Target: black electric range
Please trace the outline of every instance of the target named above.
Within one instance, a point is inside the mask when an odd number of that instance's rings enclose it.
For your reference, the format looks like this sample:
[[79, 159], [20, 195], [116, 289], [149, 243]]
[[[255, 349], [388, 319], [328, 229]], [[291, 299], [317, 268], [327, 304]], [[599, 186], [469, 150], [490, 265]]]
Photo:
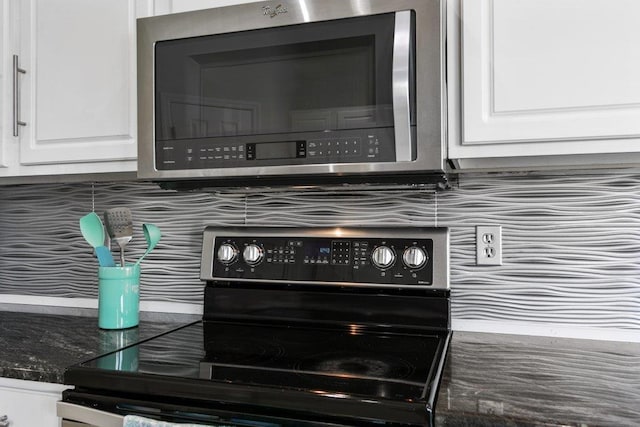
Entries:
[[[435, 403], [451, 334], [448, 280], [448, 230], [439, 228], [207, 228], [203, 235], [201, 278], [206, 282], [203, 320], [67, 369], [64, 382], [76, 388], [63, 394], [66, 408], [90, 408], [98, 413], [117, 416], [136, 415], [165, 421], [237, 426], [402, 425], [433, 425]], [[61, 411], [64, 418], [102, 427], [92, 418]]]

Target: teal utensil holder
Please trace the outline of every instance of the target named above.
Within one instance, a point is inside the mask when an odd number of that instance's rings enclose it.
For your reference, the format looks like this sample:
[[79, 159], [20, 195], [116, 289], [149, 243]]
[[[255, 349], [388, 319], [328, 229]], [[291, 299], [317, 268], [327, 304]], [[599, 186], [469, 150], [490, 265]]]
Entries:
[[140, 266], [134, 264], [123, 267], [99, 267], [98, 274], [99, 297], [98, 321], [100, 329], [124, 329], [137, 326], [139, 322], [139, 296]]
[[137, 372], [139, 361], [139, 349], [135, 344], [139, 342], [139, 332], [138, 328], [131, 328], [122, 330], [100, 330], [101, 340], [100, 352], [105, 355], [97, 359], [97, 366], [102, 369], [130, 372]]

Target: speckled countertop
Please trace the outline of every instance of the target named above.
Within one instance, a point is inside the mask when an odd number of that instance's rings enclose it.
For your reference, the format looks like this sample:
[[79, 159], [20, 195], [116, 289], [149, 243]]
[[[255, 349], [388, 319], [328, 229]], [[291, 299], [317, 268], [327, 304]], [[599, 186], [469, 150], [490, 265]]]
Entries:
[[[454, 332], [436, 409], [436, 426], [442, 426], [640, 426], [640, 343], [629, 343], [478, 333]], [[63, 374], [66, 367], [134, 342], [151, 337], [197, 320], [198, 316], [142, 320], [138, 328], [119, 331], [105, 331], [98, 329], [96, 317], [4, 311], [0, 310], [0, 377], [59, 383], [63, 383]]]
[[640, 343], [629, 343], [591, 340], [492, 334], [454, 332], [445, 373], [436, 408], [436, 426], [592, 426], [633, 427], [640, 426]]
[[167, 321], [141, 320], [139, 327], [115, 331], [102, 330], [98, 328], [97, 317], [5, 311], [0, 311], [0, 377], [56, 383], [63, 383], [64, 368], [77, 363], [176, 328], [198, 318], [189, 319], [184, 316], [180, 320], [174, 319]]

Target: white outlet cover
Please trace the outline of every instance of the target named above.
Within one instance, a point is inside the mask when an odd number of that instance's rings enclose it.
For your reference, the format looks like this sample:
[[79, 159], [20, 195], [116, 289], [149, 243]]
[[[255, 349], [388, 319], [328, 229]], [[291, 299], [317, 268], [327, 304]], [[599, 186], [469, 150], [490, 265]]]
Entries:
[[477, 265], [502, 265], [502, 226], [476, 226], [476, 261]]

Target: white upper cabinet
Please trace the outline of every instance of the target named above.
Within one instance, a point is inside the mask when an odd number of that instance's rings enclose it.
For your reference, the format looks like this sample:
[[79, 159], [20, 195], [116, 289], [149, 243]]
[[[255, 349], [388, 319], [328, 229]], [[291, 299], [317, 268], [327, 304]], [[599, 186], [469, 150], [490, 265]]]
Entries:
[[8, 72], [9, 70], [5, 44], [8, 42], [7, 32], [9, 31], [9, 19], [5, 10], [7, 2], [3, 0], [0, 0], [0, 168], [6, 167], [5, 158], [5, 148], [9, 135], [6, 135], [7, 129], [10, 120], [6, 115], [6, 110], [9, 105], [8, 95], [6, 94], [8, 86]]
[[30, 8], [24, 11], [28, 17], [28, 22], [23, 21], [25, 55], [21, 55], [23, 69], [28, 69], [30, 77], [24, 86], [25, 119], [31, 123], [23, 129], [25, 142], [21, 144], [20, 162], [24, 164], [118, 160], [136, 160], [135, 65], [135, 47], [132, 42], [135, 31], [135, 5], [133, 0], [122, 1], [48, 0], [34, 0], [23, 4]]
[[450, 128], [449, 157], [464, 167], [527, 166], [598, 164], [640, 160], [640, 0], [462, 0], [461, 4], [454, 0], [449, 3], [449, 70]]
[[[18, 55], [20, 68], [26, 71], [18, 76], [19, 104], [19, 118], [27, 125], [19, 127], [19, 136], [15, 137], [5, 129], [7, 119], [11, 117], [8, 111], [3, 111], [3, 129], [4, 169], [0, 168], [0, 176], [15, 176], [117, 172], [132, 172], [136, 170], [137, 145], [136, 140], [136, 17], [148, 14], [151, 7], [148, 1], [124, 0], [115, 1], [109, 0], [4, 0], [3, 10], [16, 18], [10, 24], [18, 28], [11, 37], [14, 46], [1, 52], [5, 63], [14, 55]], [[3, 107], [13, 111], [12, 94], [2, 93]], [[6, 76], [3, 72], [2, 91], [7, 91]], [[3, 24], [3, 39], [7, 30]]]
[[8, 147], [13, 137], [13, 123], [15, 118], [13, 114], [14, 102], [14, 95], [13, 58], [12, 53], [14, 50], [13, 42], [18, 38], [14, 34], [17, 29], [9, 0], [0, 0], [0, 172], [9, 166], [8, 154]]

